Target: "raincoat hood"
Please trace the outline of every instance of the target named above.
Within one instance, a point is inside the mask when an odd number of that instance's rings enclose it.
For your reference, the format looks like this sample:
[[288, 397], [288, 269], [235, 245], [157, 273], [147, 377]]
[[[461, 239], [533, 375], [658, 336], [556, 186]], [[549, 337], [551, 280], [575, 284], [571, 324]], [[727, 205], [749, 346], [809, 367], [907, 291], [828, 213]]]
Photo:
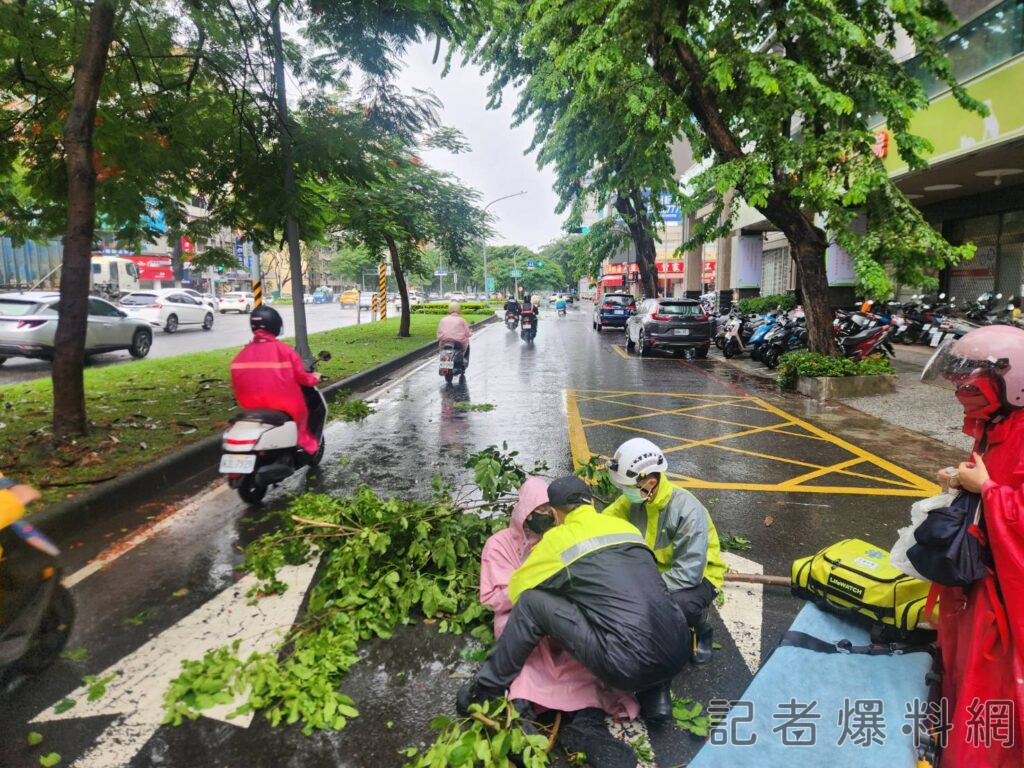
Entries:
[[525, 528], [525, 523], [530, 514], [538, 507], [548, 502], [547, 481], [539, 477], [532, 477], [527, 479], [520, 489], [519, 496], [512, 512], [509, 527], [510, 536], [522, 560], [524, 560], [529, 551], [541, 537]]

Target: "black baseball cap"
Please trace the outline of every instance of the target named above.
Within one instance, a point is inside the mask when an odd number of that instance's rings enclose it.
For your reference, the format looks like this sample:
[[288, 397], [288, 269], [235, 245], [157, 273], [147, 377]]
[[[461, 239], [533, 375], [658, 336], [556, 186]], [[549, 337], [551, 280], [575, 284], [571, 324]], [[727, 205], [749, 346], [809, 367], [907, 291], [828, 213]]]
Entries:
[[566, 476], [553, 481], [547, 488], [549, 502], [556, 507], [561, 507], [576, 504], [586, 504], [592, 502], [592, 492], [589, 486], [580, 478], [576, 476]]

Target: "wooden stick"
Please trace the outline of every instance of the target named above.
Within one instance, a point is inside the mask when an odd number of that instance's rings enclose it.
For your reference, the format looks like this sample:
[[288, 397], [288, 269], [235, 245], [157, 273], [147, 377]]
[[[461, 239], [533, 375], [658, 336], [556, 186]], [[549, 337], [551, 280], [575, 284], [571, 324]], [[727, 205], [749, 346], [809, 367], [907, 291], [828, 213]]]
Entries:
[[791, 586], [791, 580], [787, 577], [761, 574], [750, 574], [731, 572], [726, 572], [724, 576], [725, 581], [788, 587]]
[[548, 744], [545, 752], [550, 752], [554, 746], [558, 736], [562, 716], [562, 712], [558, 711], [556, 713], [551, 733], [549, 737]]
[[296, 522], [306, 525], [320, 527], [324, 527], [349, 531], [353, 529], [331, 522], [306, 518], [296, 515], [291, 515], [291, 518]]

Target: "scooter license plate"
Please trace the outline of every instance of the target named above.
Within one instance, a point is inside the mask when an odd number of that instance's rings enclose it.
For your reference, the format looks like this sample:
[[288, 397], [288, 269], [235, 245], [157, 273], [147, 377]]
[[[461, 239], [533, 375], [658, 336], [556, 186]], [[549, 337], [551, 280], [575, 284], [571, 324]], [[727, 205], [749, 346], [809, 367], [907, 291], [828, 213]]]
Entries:
[[254, 470], [257, 458], [255, 454], [234, 454], [228, 453], [222, 455], [219, 470], [220, 474], [249, 474]]
[[943, 332], [932, 331], [930, 341], [930, 347], [937, 347], [944, 336]]
[[922, 332], [927, 332], [931, 330], [931, 324], [925, 324], [922, 328]]

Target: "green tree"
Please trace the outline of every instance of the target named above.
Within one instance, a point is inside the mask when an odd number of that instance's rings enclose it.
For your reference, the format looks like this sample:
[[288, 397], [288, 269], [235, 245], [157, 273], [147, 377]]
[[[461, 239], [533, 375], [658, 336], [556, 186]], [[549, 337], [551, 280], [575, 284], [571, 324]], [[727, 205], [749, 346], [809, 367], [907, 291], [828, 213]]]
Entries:
[[427, 104], [427, 111], [408, 110], [417, 116], [414, 125], [423, 132], [420, 138], [397, 136], [384, 145], [388, 151], [373, 183], [340, 185], [335, 189], [334, 200], [339, 209], [340, 238], [351, 246], [360, 247], [369, 253], [388, 253], [401, 300], [402, 312], [398, 336], [409, 336], [411, 320], [406, 274], [421, 274], [431, 271], [432, 262], [426, 262], [424, 248], [428, 244], [442, 254], [448, 267], [469, 270], [472, 247], [489, 233], [488, 216], [478, 207], [479, 194], [463, 185], [452, 175], [429, 167], [415, 154], [427, 147], [462, 151], [464, 145], [460, 136], [448, 130], [437, 130], [433, 104]]
[[[708, 161], [708, 168], [693, 181], [689, 211], [711, 202], [714, 210], [696, 227], [694, 242], [728, 232], [742, 199], [757, 209], [787, 236], [803, 293], [811, 350], [835, 354], [824, 256], [830, 234], [853, 254], [861, 280], [881, 280], [887, 265], [901, 281], [914, 282], [923, 269], [968, 257], [970, 248], [953, 248], [934, 231], [891, 181], [872, 149], [871, 116], [882, 115], [902, 157], [915, 170], [925, 166], [926, 141], [908, 132], [911, 115], [928, 104], [923, 88], [890, 54], [898, 35], [906, 32], [930, 72], [949, 84], [962, 106], [982, 110], [959, 88], [937, 43], [939, 33], [956, 22], [943, 2], [905, 3], [888, 0], [826, 5], [808, 0], [762, 4], [744, 1], [723, 5], [693, 0], [671, 4], [660, 0], [583, 0], [569, 4], [492, 0], [485, 4], [483, 43], [472, 40], [496, 74], [496, 83], [525, 80], [523, 110], [532, 110], [531, 98], [547, 104], [550, 92], [561, 95], [556, 114], [581, 129], [574, 134], [585, 144], [605, 127], [634, 127], [641, 120], [648, 135], [685, 135], [697, 161]], [[640, 172], [613, 164], [596, 170], [640, 179], [661, 177], [663, 163], [640, 157]], [[668, 145], [668, 137], [661, 144], [639, 145], [639, 154]], [[867, 235], [857, 235], [857, 220], [865, 226]], [[617, 87], [620, 99], [606, 98]]]

